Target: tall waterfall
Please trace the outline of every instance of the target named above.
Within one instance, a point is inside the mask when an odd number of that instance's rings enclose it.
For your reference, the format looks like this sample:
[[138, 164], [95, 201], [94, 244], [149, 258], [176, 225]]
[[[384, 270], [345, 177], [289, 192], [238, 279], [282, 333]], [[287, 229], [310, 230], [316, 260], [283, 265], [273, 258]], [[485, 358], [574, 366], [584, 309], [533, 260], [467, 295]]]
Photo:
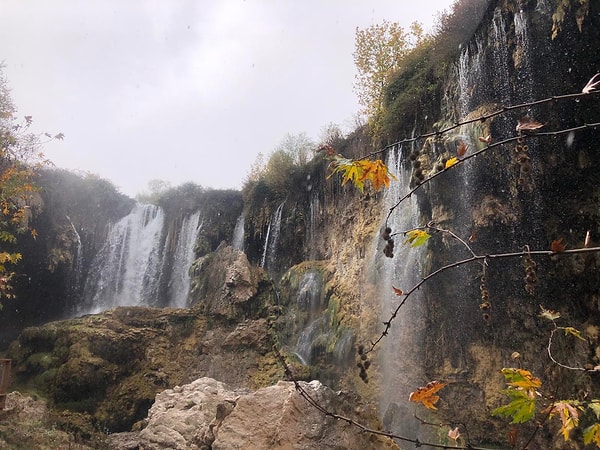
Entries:
[[165, 218], [163, 210], [157, 206], [137, 204], [128, 215], [113, 225], [108, 233], [107, 240], [92, 262], [83, 291], [83, 298], [78, 314], [95, 313], [118, 306], [163, 306], [186, 307], [190, 283], [190, 277], [188, 271], [194, 259], [194, 247], [200, 227], [201, 211], [183, 218], [181, 225], [171, 249], [166, 248], [170, 240], [165, 234]]
[[[408, 436], [418, 436], [420, 429], [418, 421], [414, 418], [412, 409], [408, 404], [409, 395], [424, 378], [419, 362], [422, 358], [418, 353], [420, 348], [424, 331], [425, 306], [418, 290], [412, 294], [393, 321], [388, 334], [382, 342], [380, 351], [382, 379], [381, 386], [380, 408], [385, 428]], [[381, 322], [389, 320], [393, 311], [402, 299], [394, 295], [392, 286], [407, 291], [418, 282], [420, 275], [420, 256], [423, 250], [402, 244], [404, 239], [403, 232], [418, 226], [418, 207], [411, 197], [402, 203], [392, 214], [387, 224], [391, 229], [395, 244], [394, 259], [386, 258], [379, 247], [372, 265], [377, 293], [381, 303]], [[385, 194], [385, 210], [389, 210], [409, 188], [410, 167], [405, 167], [402, 160], [402, 148], [389, 151], [387, 165], [398, 178], [398, 182], [392, 184]], [[377, 247], [382, 245], [381, 237], [377, 235]]]
[[169, 305], [175, 307], [186, 307], [187, 303], [190, 284], [190, 277], [189, 270], [194, 260], [194, 247], [199, 231], [203, 225], [199, 224], [200, 216], [200, 211], [184, 218], [179, 233], [172, 264], [171, 274], [169, 282]]
[[278, 207], [269, 222], [265, 239], [261, 267], [267, 269], [271, 268], [275, 261], [277, 247], [281, 226], [282, 213], [286, 200], [283, 200]]

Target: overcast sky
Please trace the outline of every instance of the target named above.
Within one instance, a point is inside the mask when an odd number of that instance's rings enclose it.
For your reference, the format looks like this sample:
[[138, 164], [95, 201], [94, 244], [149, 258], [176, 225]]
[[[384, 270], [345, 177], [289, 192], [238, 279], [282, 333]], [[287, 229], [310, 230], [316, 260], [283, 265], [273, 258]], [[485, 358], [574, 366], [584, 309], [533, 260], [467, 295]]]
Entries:
[[161, 179], [176, 185], [189, 181], [212, 188], [240, 188], [259, 151], [268, 156], [287, 135], [304, 132], [316, 142], [324, 126], [333, 122], [348, 131], [359, 108], [353, 86], [355, 72], [353, 58], [355, 29], [386, 21], [397, 21], [407, 29], [412, 21], [421, 21], [428, 30], [440, 10], [448, 9], [453, 0], [20, 0], [2, 0], [0, 19], [0, 58], [20, 116], [32, 115], [37, 130], [65, 134], [65, 140], [46, 145], [45, 154], [59, 167], [93, 173], [112, 181], [122, 192], [131, 196], [145, 190], [150, 179]]

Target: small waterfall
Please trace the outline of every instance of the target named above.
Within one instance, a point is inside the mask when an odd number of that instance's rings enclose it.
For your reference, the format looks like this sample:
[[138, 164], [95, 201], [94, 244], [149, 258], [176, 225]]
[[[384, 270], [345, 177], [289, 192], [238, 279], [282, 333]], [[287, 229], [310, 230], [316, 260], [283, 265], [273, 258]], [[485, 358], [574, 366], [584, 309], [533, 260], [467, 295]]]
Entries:
[[72, 288], [73, 292], [78, 292], [80, 288], [80, 284], [81, 270], [83, 260], [82, 243], [80, 235], [77, 231], [75, 226], [68, 215], [65, 215], [68, 221], [74, 234], [76, 246], [73, 262], [72, 271], [75, 275], [74, 276], [73, 284]]
[[261, 264], [261, 266], [267, 270], [272, 267], [275, 261], [277, 245], [278, 243], [281, 225], [282, 213], [286, 200], [284, 200], [278, 207], [269, 222], [266, 235]]
[[304, 327], [300, 333], [295, 347], [294, 352], [299, 358], [303, 364], [311, 364], [314, 354], [318, 352], [319, 340], [323, 340], [327, 343], [328, 321], [328, 317], [322, 313], [326, 305], [323, 304], [323, 290], [322, 281], [316, 271], [312, 270], [306, 272], [300, 283], [297, 295], [296, 302], [297, 307], [300, 314], [303, 319], [300, 325]]
[[[407, 436], [418, 436], [423, 429], [413, 415], [413, 409], [408, 403], [409, 394], [425, 380], [419, 363], [423, 356], [419, 354], [424, 334], [425, 306], [420, 291], [415, 291], [401, 309], [392, 324], [388, 334], [382, 342], [380, 352], [382, 383], [380, 406], [385, 429]], [[375, 259], [371, 265], [379, 299], [381, 303], [381, 322], [388, 320], [401, 299], [393, 294], [392, 285], [406, 291], [417, 283], [421, 275], [420, 258], [424, 248], [412, 248], [403, 244], [403, 232], [418, 226], [418, 208], [416, 202], [409, 198], [394, 211], [387, 224], [395, 235], [395, 258], [385, 258], [380, 247], [375, 254]], [[398, 183], [393, 183], [385, 194], [385, 210], [392, 206], [409, 189], [410, 169], [402, 165], [401, 148], [389, 152], [387, 164], [390, 169], [398, 178]], [[376, 247], [382, 246], [381, 237], [377, 236]]]
[[232, 241], [232, 247], [237, 250], [244, 251], [244, 233], [245, 219], [243, 211], [238, 218], [235, 226]]
[[118, 306], [148, 304], [148, 300], [156, 296], [160, 284], [162, 264], [162, 239], [164, 223], [164, 213], [158, 206], [137, 204], [129, 214], [111, 227], [106, 243], [93, 260], [84, 289], [83, 306], [79, 313], [94, 313]]
[[194, 260], [195, 255], [194, 250], [194, 246], [203, 223], [199, 224], [200, 216], [200, 211], [197, 212], [184, 218], [182, 224], [179, 234], [173, 258], [169, 283], [169, 305], [178, 308], [182, 308], [187, 306], [190, 283], [190, 275], [189, 270]]

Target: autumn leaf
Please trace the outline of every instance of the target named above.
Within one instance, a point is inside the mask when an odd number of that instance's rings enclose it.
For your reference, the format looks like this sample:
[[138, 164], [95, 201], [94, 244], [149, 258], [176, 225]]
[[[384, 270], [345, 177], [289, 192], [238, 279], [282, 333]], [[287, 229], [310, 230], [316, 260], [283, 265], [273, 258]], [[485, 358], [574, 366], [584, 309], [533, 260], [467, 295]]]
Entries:
[[563, 239], [562, 237], [560, 238], [552, 241], [551, 246], [551, 251], [555, 253], [560, 253], [565, 251], [566, 247], [567, 246], [563, 243]]
[[416, 391], [410, 393], [409, 400], [418, 403], [423, 403], [423, 405], [429, 409], [437, 410], [435, 404], [440, 398], [436, 393], [441, 389], [447, 385], [436, 381], [430, 381], [427, 385], [423, 387], [419, 387]]
[[539, 315], [541, 317], [553, 321], [559, 318], [560, 318], [560, 313], [554, 311], [549, 309], [546, 309], [541, 305], [540, 304], [541, 312]]
[[600, 423], [596, 423], [588, 427], [584, 430], [583, 435], [584, 444], [587, 445], [591, 443], [597, 444], [595, 445], [600, 448]]
[[448, 435], [449, 438], [454, 440], [456, 443], [460, 436], [459, 428], [457, 426], [456, 428], [449, 430]]
[[393, 292], [394, 290], [395, 295], [400, 296], [404, 295], [404, 292], [400, 289], [393, 286], [392, 285]]
[[479, 138], [478, 138], [480, 142], [481, 142], [485, 143], [489, 145], [491, 143], [492, 139], [491, 135], [489, 135], [485, 137], [480, 136]]
[[459, 162], [458, 158], [457, 157], [453, 157], [449, 159], [448, 159], [445, 164], [445, 169], [447, 169], [453, 166]]
[[565, 335], [571, 335], [585, 342], [586, 340], [582, 336], [580, 331], [572, 327], [558, 327], [561, 329], [565, 332]]
[[565, 441], [569, 440], [570, 432], [578, 426], [579, 422], [579, 410], [583, 409], [574, 402], [564, 401], [555, 402], [549, 413], [551, 417], [558, 415], [561, 421], [561, 427], [559, 431], [562, 434]]
[[64, 135], [63, 133], [59, 133], [55, 135], [54, 138], [55, 139], [59, 140], [63, 140], [64, 139]]
[[526, 390], [539, 388], [542, 384], [540, 379], [532, 375], [529, 371], [524, 369], [510, 368], [504, 368], [500, 371], [504, 376], [507, 384], [510, 386], [526, 389]]
[[376, 190], [380, 190], [384, 186], [389, 188], [390, 178], [397, 180], [395, 176], [390, 173], [386, 165], [380, 160], [373, 161], [367, 160], [361, 160], [360, 162], [363, 168], [363, 180], [370, 180]]
[[516, 132], [534, 132], [538, 130], [544, 126], [544, 124], [538, 122], [533, 120], [528, 116], [524, 116], [522, 119], [518, 119], [518, 123], [516, 127]]
[[407, 237], [403, 244], [410, 244], [411, 247], [418, 247], [424, 245], [431, 236], [423, 230], [416, 229], [414, 230], [410, 230], [404, 233]]
[[459, 158], [463, 156], [467, 153], [468, 149], [468, 145], [465, 143], [461, 141], [457, 148], [457, 154]]

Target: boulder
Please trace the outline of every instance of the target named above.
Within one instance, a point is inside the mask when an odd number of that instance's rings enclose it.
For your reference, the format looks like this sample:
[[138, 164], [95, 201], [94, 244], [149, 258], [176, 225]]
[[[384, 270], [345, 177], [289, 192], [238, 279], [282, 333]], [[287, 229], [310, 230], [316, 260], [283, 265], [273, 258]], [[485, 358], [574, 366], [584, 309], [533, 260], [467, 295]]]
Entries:
[[[140, 450], [179, 449], [217, 450], [246, 449], [336, 449], [397, 448], [395, 444], [388, 439], [366, 433], [361, 433], [346, 422], [326, 416], [306, 401], [296, 390], [294, 383], [281, 381], [274, 385], [254, 391], [232, 389], [223, 383], [204, 376], [189, 384], [166, 390], [158, 394], [148, 416], [146, 427], [139, 433], [137, 446]], [[348, 409], [355, 411], [346, 395], [340, 392], [335, 392], [318, 381], [299, 383], [313, 399], [325, 408], [333, 411], [343, 408], [349, 416]], [[123, 450], [136, 447], [132, 442], [132, 433], [123, 437], [119, 434], [111, 435], [110, 440], [113, 448]], [[128, 444], [120, 447], [120, 442]]]

